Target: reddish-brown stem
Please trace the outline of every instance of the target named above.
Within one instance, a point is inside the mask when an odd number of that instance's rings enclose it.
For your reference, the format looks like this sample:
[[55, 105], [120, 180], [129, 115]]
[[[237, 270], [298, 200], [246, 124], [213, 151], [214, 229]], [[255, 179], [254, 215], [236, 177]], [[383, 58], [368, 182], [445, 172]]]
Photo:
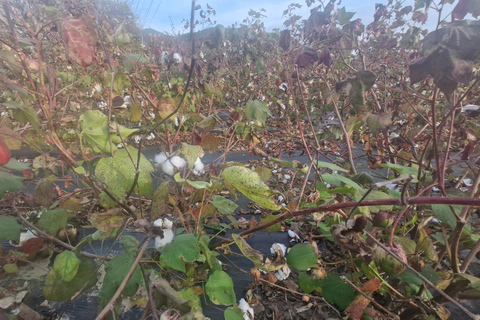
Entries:
[[394, 237], [395, 230], [400, 220], [407, 210], [408, 210], [409, 206], [406, 206], [404, 210], [400, 213], [392, 226], [390, 234], [389, 242], [389, 246], [392, 247], [393, 247], [393, 235]]
[[[360, 202], [352, 201], [310, 208], [289, 212], [280, 216], [276, 219], [240, 233], [240, 236], [245, 236], [264, 229], [281, 222], [289, 218], [305, 215], [316, 212], [336, 211], [341, 209], [350, 208], [357, 206], [397, 205], [402, 205], [402, 199], [398, 199], [393, 199], [364, 200]], [[406, 205], [424, 205], [435, 204], [458, 205], [480, 206], [480, 198], [466, 198], [444, 197], [414, 197], [404, 199]], [[223, 240], [212, 246], [212, 250], [233, 240], [229, 239], [227, 240]]]

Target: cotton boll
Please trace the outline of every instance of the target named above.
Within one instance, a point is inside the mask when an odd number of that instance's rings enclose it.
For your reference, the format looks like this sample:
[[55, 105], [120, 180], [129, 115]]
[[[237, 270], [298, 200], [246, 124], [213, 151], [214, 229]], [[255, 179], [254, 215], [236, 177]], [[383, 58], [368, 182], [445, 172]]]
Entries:
[[153, 224], [156, 227], [162, 228], [163, 226], [163, 219], [161, 218], [156, 220], [155, 220]]
[[198, 157], [194, 164], [194, 166], [193, 171], [195, 175], [199, 175], [205, 173], [204, 166], [204, 165], [199, 157]]
[[180, 169], [186, 166], [186, 160], [178, 156], [174, 156], [170, 158], [171, 165], [172, 163], [176, 168]]
[[160, 153], [156, 155], [155, 156], [154, 160], [157, 164], [161, 164], [165, 162], [167, 159], [167, 155], [163, 152]]
[[292, 230], [288, 230], [288, 234], [290, 238], [296, 239], [300, 239], [298, 235], [293, 231]]
[[239, 302], [238, 306], [244, 313], [244, 317], [243, 315], [244, 320], [254, 320], [254, 311], [245, 300], [245, 299], [242, 298]]
[[286, 246], [284, 244], [278, 243], [274, 243], [270, 249], [271, 253], [273, 254], [277, 253], [278, 254], [282, 254], [284, 257], [286, 253]]
[[155, 239], [155, 247], [158, 249], [160, 249], [164, 247], [168, 244], [172, 242], [174, 237], [174, 231], [173, 233], [172, 229], [163, 229], [163, 237], [157, 236]]
[[182, 61], [182, 56], [178, 53], [174, 53], [173, 56], [173, 60], [176, 62], [174, 63], [180, 64]]
[[284, 265], [281, 269], [277, 270], [274, 274], [277, 279], [281, 281], [286, 280], [289, 276], [291, 272], [291, 270], [288, 265]]
[[163, 221], [163, 228], [170, 229], [172, 229], [173, 225], [173, 222], [166, 218]]
[[166, 174], [170, 175], [174, 175], [175, 171], [175, 167], [174, 166], [171, 162], [167, 160], [168, 161], [163, 162], [162, 165], [162, 169]]

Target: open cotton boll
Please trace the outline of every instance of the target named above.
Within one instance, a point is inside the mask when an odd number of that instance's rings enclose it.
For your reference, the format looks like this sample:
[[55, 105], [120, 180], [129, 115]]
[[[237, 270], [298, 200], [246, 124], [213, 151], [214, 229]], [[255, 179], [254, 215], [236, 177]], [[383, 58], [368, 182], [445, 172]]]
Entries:
[[245, 299], [242, 298], [239, 302], [238, 306], [244, 313], [244, 317], [243, 315], [244, 320], [254, 320], [254, 311], [245, 300]]
[[160, 153], [156, 155], [155, 154], [154, 160], [157, 164], [161, 164], [163, 163], [168, 159], [166, 154], [163, 152]]
[[174, 156], [169, 159], [172, 164], [177, 168], [180, 169], [186, 166], [186, 160], [178, 156]]
[[162, 165], [162, 169], [166, 174], [170, 175], [174, 175], [175, 171], [175, 167], [174, 166], [171, 162], [167, 160], [168, 161], [163, 162]]
[[172, 229], [163, 229], [163, 237], [157, 236], [155, 239], [155, 245], [156, 249], [160, 249], [164, 247], [168, 244], [172, 242], [174, 237], [174, 233]]
[[291, 270], [288, 265], [284, 265], [281, 269], [277, 270], [274, 274], [277, 279], [281, 281], [286, 280], [289, 276], [291, 272]]
[[278, 243], [274, 243], [270, 249], [270, 250], [272, 254], [277, 253], [279, 254], [282, 253], [284, 257], [286, 253], [286, 246], [284, 244]]
[[197, 157], [197, 159], [194, 164], [193, 172], [195, 175], [199, 175], [205, 173], [204, 166], [204, 165], [199, 157]]

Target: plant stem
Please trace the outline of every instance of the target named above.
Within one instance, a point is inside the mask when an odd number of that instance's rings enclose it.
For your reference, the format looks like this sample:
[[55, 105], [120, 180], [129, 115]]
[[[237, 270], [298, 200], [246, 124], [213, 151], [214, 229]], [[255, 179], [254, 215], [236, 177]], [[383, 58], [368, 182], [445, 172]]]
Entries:
[[132, 276], [149, 245], [150, 240], [151, 236], [148, 236], [146, 240], [138, 253], [136, 258], [127, 274], [115, 293], [114, 295], [97, 317], [96, 320], [100, 320], [104, 318], [108, 313], [114, 309], [115, 302], [119, 298], [129, 281]]

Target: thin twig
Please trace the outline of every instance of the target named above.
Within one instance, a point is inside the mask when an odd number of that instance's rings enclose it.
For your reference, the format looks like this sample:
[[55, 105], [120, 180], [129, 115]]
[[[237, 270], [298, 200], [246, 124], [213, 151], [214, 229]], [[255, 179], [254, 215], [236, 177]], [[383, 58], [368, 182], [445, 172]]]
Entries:
[[388, 310], [382, 306], [371, 297], [366, 294], [361, 290], [353, 283], [348, 279], [346, 277], [342, 277], [342, 280], [348, 283], [352, 288], [363, 296], [379, 309], [391, 317], [395, 320], [401, 319], [399, 317], [399, 316], [392, 313]]

